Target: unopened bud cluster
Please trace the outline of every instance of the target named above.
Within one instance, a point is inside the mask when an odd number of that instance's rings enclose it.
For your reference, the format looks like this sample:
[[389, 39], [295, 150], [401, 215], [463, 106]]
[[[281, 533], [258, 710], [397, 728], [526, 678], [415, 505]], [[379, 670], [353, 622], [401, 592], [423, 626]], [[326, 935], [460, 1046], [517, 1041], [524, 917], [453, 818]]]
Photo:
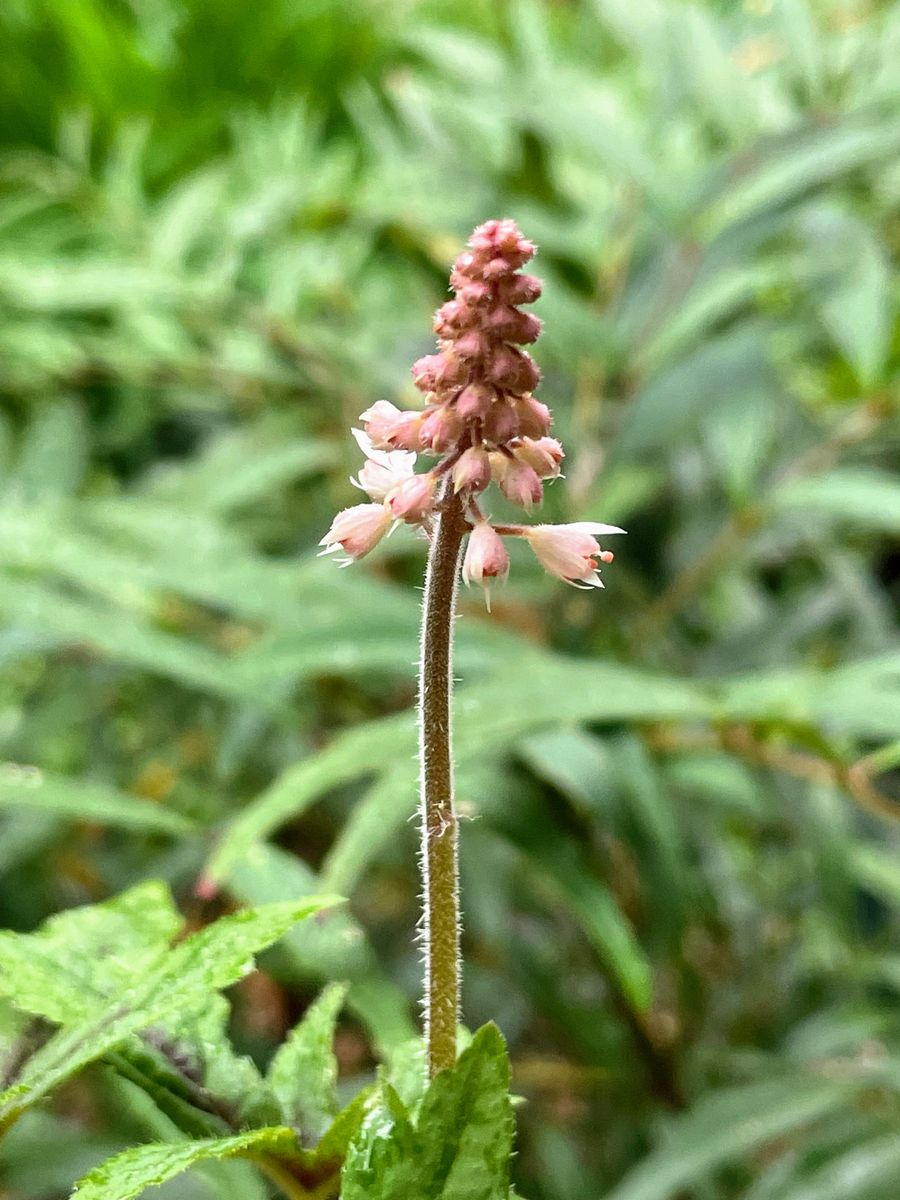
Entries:
[[[449, 277], [455, 295], [435, 314], [434, 329], [438, 337], [438, 352], [418, 360], [411, 369], [416, 387], [425, 394], [425, 410], [403, 411], [381, 400], [360, 416], [366, 432], [353, 431], [368, 460], [353, 483], [369, 495], [372, 502], [339, 512], [322, 543], [327, 554], [342, 547], [351, 562], [369, 552], [399, 521], [429, 530], [439, 502], [441, 480], [448, 477], [463, 501], [471, 530], [463, 564], [463, 579], [484, 584], [508, 574], [509, 562], [503, 536], [526, 537], [544, 569], [578, 586], [602, 587], [597, 563], [612, 561], [612, 554], [600, 548], [594, 535], [623, 532], [614, 526], [586, 523], [555, 526], [492, 525], [482, 511], [478, 498], [493, 480], [507, 499], [528, 511], [542, 501], [545, 482], [557, 478], [565, 451], [550, 434], [551, 411], [533, 395], [541, 374], [531, 355], [520, 347], [537, 340], [542, 322], [519, 306], [534, 302], [541, 294], [541, 280], [519, 271], [536, 251], [511, 220], [493, 220], [477, 227]], [[418, 453], [435, 455], [439, 462], [425, 474], [414, 472]]]

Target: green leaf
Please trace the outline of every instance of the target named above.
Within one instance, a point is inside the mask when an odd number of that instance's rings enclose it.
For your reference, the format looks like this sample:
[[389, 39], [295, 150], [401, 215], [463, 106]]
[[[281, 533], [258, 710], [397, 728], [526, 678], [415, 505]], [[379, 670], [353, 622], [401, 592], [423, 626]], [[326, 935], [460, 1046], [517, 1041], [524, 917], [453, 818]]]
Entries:
[[[455, 702], [457, 758], [462, 761], [510, 743], [528, 730], [567, 721], [590, 720], [656, 719], [710, 716], [712, 702], [699, 686], [624, 667], [581, 663], [559, 657], [529, 655], [486, 681], [459, 690]], [[217, 882], [225, 882], [236, 863], [256, 841], [261, 841], [287, 820], [292, 820], [331, 788], [403, 762], [409, 763], [416, 747], [415, 716], [411, 712], [356, 727], [338, 737], [325, 750], [289, 769], [234, 820], [207, 865], [208, 875]], [[405, 788], [397, 794], [405, 801], [408, 794]]]
[[873, 162], [890, 160], [900, 146], [900, 123], [890, 114], [885, 118], [876, 113], [840, 119], [824, 128], [809, 126], [756, 145], [752, 154], [745, 154], [740, 178], [728, 177], [719, 197], [700, 218], [699, 225], [704, 240], [710, 241], [728, 228], [795, 199], [807, 191]]
[[820, 475], [794, 479], [781, 485], [770, 498], [776, 510], [783, 513], [796, 512], [803, 517], [818, 516], [838, 526], [847, 525], [896, 534], [900, 531], [900, 482], [895, 476], [873, 469], [844, 467], [837, 468]]
[[272, 419], [258, 422], [249, 428], [228, 432], [211, 443], [199, 457], [154, 475], [149, 494], [165, 502], [215, 514], [222, 514], [249, 504], [292, 481], [323, 470], [334, 463], [338, 455], [337, 446], [314, 439], [279, 420]]
[[851, 365], [861, 386], [871, 389], [880, 379], [890, 347], [891, 333], [891, 273], [886, 249], [866, 224], [833, 202], [823, 202], [803, 218], [801, 228], [807, 240], [810, 256], [815, 255], [821, 276], [813, 282], [813, 294], [819, 305], [823, 321], [837, 347]]
[[26, 1109], [51, 1092], [61, 1082], [140, 1031], [179, 1014], [202, 1012], [210, 992], [233, 984], [250, 969], [254, 955], [283, 936], [294, 924], [337, 902], [333, 897], [313, 897], [301, 903], [280, 903], [243, 911], [222, 919], [160, 955], [155, 967], [148, 964], [144, 972], [94, 1015], [62, 1029], [27, 1062], [16, 1083], [0, 1095], [0, 1127], [10, 1124]]
[[193, 827], [192, 822], [180, 814], [163, 808], [146, 800], [103, 786], [48, 773], [39, 768], [6, 762], [0, 768], [0, 809], [32, 809], [40, 812], [57, 814], [78, 821], [89, 821], [116, 827], [154, 830], [175, 835], [187, 832]]
[[9, 997], [21, 1010], [61, 1025], [89, 1018], [106, 1000], [126, 993], [147, 969], [154, 967], [184, 923], [165, 884], [153, 881], [141, 884], [104, 903], [80, 906], [50, 917], [36, 934], [0, 933], [0, 993]]
[[847, 1102], [865, 1083], [860, 1080], [838, 1082], [794, 1077], [788, 1079], [765, 1081], [706, 1095], [694, 1109], [671, 1124], [665, 1139], [629, 1173], [621, 1183], [606, 1195], [605, 1200], [667, 1200], [717, 1167], [773, 1140], [780, 1139], [808, 1125]]
[[336, 1022], [348, 990], [346, 985], [336, 983], [326, 988], [310, 1007], [276, 1053], [270, 1065], [266, 1078], [282, 1109], [283, 1121], [315, 1136], [320, 1136], [338, 1109], [336, 1092], [337, 1068], [333, 1047]]
[[272, 701], [264, 696], [248, 696], [239, 672], [231, 660], [190, 640], [163, 632], [118, 608], [78, 600], [44, 584], [0, 573], [0, 611], [23, 627], [51, 634], [65, 644], [88, 648], [204, 691], [232, 700], [255, 701], [263, 708], [271, 706]]
[[270, 1155], [277, 1158], [293, 1156], [297, 1150], [296, 1132], [287, 1128], [272, 1127], [250, 1131], [221, 1139], [208, 1139], [177, 1144], [150, 1144], [127, 1150], [103, 1163], [78, 1182], [72, 1196], [74, 1200], [130, 1200], [141, 1195], [146, 1188], [158, 1186], [204, 1161], [237, 1158], [257, 1161]]
[[249, 1056], [236, 1053], [229, 1038], [229, 1026], [232, 1020], [231, 1007], [224, 996], [210, 996], [200, 1014], [188, 1014], [173, 1021], [167, 1020], [165, 1025], [179, 1051], [191, 1059], [196, 1077], [208, 1094], [216, 1097], [218, 1105], [233, 1114], [233, 1123], [241, 1127], [271, 1124], [280, 1120], [277, 1106], [257, 1066]]
[[[379, 1052], [385, 1055], [414, 1036], [416, 1031], [410, 1018], [408, 997], [384, 975], [363, 929], [345, 905], [323, 913], [319, 920], [298, 926], [286, 935], [270, 969], [288, 980], [321, 982], [340, 979], [348, 981], [347, 1006], [366, 1026]], [[249, 904], [257, 904], [290, 898], [299, 898], [325, 890], [314, 872], [298, 858], [274, 846], [259, 844], [252, 847], [235, 867], [230, 884], [231, 890]]]
[[878, 1138], [872, 1138], [842, 1154], [808, 1175], [786, 1194], [786, 1200], [845, 1200], [849, 1197], [862, 1200], [876, 1194], [885, 1198], [896, 1194], [897, 1181], [900, 1177], [900, 1137], [893, 1131]]
[[414, 1194], [417, 1200], [508, 1200], [513, 1131], [512, 1105], [508, 1094], [509, 1070], [504, 1041], [495, 1026], [487, 1025], [478, 1032], [453, 1069], [440, 1072], [431, 1083], [423, 1099], [417, 1120], [414, 1126], [400, 1098], [386, 1082], [370, 1101], [365, 1119], [349, 1150], [342, 1178], [342, 1200], [407, 1200]]

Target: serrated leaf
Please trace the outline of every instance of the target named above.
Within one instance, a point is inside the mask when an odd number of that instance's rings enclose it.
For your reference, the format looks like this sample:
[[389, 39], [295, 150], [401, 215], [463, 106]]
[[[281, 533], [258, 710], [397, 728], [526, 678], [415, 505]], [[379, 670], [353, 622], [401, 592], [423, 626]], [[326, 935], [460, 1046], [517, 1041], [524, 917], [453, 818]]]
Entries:
[[336, 1091], [337, 1067], [333, 1046], [336, 1022], [348, 990], [346, 985], [334, 984], [323, 990], [275, 1054], [265, 1078], [280, 1105], [284, 1122], [318, 1137], [338, 1110]]
[[107, 1000], [132, 987], [145, 970], [156, 965], [184, 922], [174, 905], [166, 885], [153, 881], [139, 885], [101, 904], [81, 906], [50, 917], [35, 934], [0, 932], [0, 993], [9, 997], [21, 1010], [61, 1025], [86, 1019]]
[[130, 1200], [141, 1195], [147, 1188], [160, 1185], [204, 1161], [237, 1158], [258, 1160], [267, 1156], [288, 1157], [297, 1152], [296, 1134], [291, 1129], [275, 1127], [255, 1130], [220, 1139], [208, 1139], [178, 1144], [151, 1144], [130, 1149], [106, 1161], [78, 1182], [72, 1196], [74, 1200]]
[[100, 1012], [61, 1030], [26, 1063], [15, 1084], [0, 1095], [0, 1128], [12, 1123], [20, 1113], [50, 1093], [58, 1084], [143, 1029], [182, 1013], [202, 1011], [210, 992], [230, 985], [246, 974], [254, 955], [283, 936], [294, 924], [336, 902], [332, 897], [313, 897], [301, 903], [279, 903], [245, 911], [224, 918], [162, 954], [155, 968], [149, 967]]
[[508, 1200], [513, 1131], [512, 1107], [508, 1093], [509, 1069], [504, 1041], [495, 1026], [489, 1025], [480, 1029], [453, 1069], [440, 1072], [432, 1081], [423, 1100], [414, 1126], [400, 1098], [387, 1083], [372, 1100], [362, 1126], [349, 1151], [342, 1178], [342, 1200], [407, 1200], [412, 1194], [419, 1200]]
[[116, 827], [154, 830], [175, 835], [187, 832], [194, 826], [191, 821], [177, 812], [170, 811], [139, 797], [120, 792], [115, 789], [46, 772], [40, 768], [13, 763], [0, 764], [0, 808], [30, 809], [80, 821], [89, 821]]

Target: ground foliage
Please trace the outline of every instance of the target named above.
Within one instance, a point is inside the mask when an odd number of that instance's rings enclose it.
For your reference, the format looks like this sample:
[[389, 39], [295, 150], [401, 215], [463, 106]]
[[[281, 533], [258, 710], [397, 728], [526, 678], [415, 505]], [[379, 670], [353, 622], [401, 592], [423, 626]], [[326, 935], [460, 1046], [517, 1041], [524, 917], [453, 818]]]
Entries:
[[504, 1030], [519, 1108], [513, 1183], [529, 1200], [893, 1200], [900, 1175], [900, 657], [896, 638], [900, 15], [895, 5], [772, 0], [405, 3], [7, 0], [0, 10], [0, 1036], [3, 1194], [14, 1199], [330, 1195], [347, 1154], [344, 1190], [354, 1200], [408, 1194], [412, 1177], [430, 1198], [506, 1195], [505, 1055], [496, 1030], [477, 1033], [458, 1072], [422, 1098], [415, 1034], [417, 963], [412, 706], [422, 545], [398, 533], [370, 562], [345, 573], [313, 557], [333, 509], [352, 502], [346, 429], [373, 399], [414, 400], [407, 366], [428, 349], [449, 263], [470, 227], [509, 214], [540, 246], [545, 398], [569, 449], [565, 482], [553, 486], [548, 518], [625, 525], [606, 592], [587, 596], [554, 584], [523, 557], [488, 620], [477, 598], [464, 598], [456, 665], [468, 1025]]

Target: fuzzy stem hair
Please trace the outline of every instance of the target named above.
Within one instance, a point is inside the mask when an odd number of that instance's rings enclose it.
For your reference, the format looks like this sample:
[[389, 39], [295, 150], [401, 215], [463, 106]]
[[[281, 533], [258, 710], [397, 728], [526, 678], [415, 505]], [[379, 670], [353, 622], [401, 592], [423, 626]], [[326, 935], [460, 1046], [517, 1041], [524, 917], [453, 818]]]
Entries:
[[428, 1066], [430, 1076], [455, 1064], [460, 1000], [460, 942], [458, 858], [458, 822], [454, 804], [452, 746], [452, 648], [461, 545], [466, 529], [462, 502], [448, 478], [443, 489], [427, 565], [422, 622], [421, 655], [419, 684], [421, 861], [423, 888], [423, 937], [425, 968], [424, 1008]]

